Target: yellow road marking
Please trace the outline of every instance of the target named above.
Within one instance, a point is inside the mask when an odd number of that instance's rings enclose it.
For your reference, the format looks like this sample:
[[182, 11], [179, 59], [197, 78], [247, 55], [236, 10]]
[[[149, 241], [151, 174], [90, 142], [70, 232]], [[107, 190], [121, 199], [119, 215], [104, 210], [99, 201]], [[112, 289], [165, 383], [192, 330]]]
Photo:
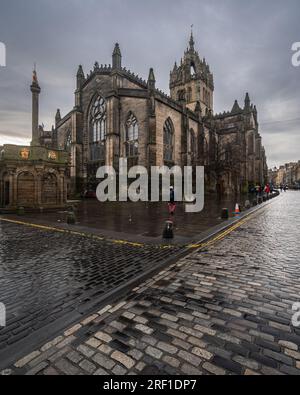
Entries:
[[[97, 240], [110, 242], [116, 244], [123, 245], [127, 245], [135, 247], [139, 247], [150, 246], [145, 243], [140, 243], [132, 242], [124, 240], [106, 239], [106, 238], [88, 233], [86, 233], [70, 230], [63, 229], [55, 227], [48, 226], [27, 222], [9, 219], [0, 217], [0, 221], [22, 225], [31, 227], [47, 231], [52, 231], [85, 237]], [[186, 245], [187, 249], [198, 249], [208, 247], [223, 239], [235, 230], [240, 227], [254, 217], [259, 211], [255, 211], [255, 212], [242, 219], [222, 232], [217, 234], [215, 237], [207, 241], [208, 242]], [[158, 248], [165, 249], [171, 249], [177, 247], [173, 245], [159, 245]]]
[[197, 249], [204, 248], [210, 246], [223, 239], [228, 235], [247, 222], [254, 217], [257, 213], [258, 212], [253, 212], [255, 213], [250, 214], [245, 218], [242, 219], [235, 224], [230, 227], [222, 232], [218, 234], [213, 238], [204, 243], [192, 244], [188, 246], [188, 249]]
[[0, 221], [22, 225], [31, 227], [48, 231], [53, 231], [61, 233], [65, 233], [78, 236], [87, 237], [98, 240], [111, 242], [117, 244], [129, 245], [137, 247], [142, 247], [145, 245], [144, 244], [126, 241], [124, 240], [120, 240], [106, 239], [103, 237], [86, 233], [75, 231], [70, 230], [62, 229], [55, 227], [48, 226], [36, 224], [33, 223], [14, 220], [9, 219], [5, 218], [0, 218]]

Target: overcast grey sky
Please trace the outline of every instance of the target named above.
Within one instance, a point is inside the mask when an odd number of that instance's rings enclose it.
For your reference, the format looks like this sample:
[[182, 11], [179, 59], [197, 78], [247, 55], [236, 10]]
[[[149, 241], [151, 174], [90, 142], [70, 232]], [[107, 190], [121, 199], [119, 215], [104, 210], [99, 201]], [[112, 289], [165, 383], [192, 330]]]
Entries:
[[40, 103], [40, 121], [49, 129], [53, 123], [56, 109], [60, 108], [64, 116], [74, 105], [75, 74], [79, 63], [83, 65], [86, 74], [97, 60], [101, 63], [111, 63], [111, 54], [115, 42], [120, 42], [123, 58], [123, 65], [146, 79], [150, 67], [154, 68], [158, 87], [168, 93], [169, 72], [175, 60], [179, 61], [187, 45], [192, 23], [197, 48], [201, 56], [206, 58], [214, 74], [215, 80], [215, 112], [230, 110], [236, 97], [243, 104], [245, 92], [249, 91], [251, 98], [259, 110], [260, 130], [267, 153], [269, 166], [300, 160], [300, 69], [291, 65], [291, 45], [300, 40], [300, 0], [96, 0], [0, 0], [0, 40], [7, 45], [7, 68], [0, 68], [0, 143], [22, 143], [30, 141], [31, 127], [31, 100], [29, 88], [33, 64], [37, 62], [39, 82], [42, 88]]

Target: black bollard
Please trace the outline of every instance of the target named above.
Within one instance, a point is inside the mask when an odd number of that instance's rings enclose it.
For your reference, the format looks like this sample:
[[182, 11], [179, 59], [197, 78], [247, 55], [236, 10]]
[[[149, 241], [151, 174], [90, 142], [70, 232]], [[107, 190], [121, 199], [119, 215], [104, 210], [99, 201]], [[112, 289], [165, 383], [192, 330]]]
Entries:
[[257, 206], [258, 202], [257, 204], [257, 199], [254, 199], [253, 202], [253, 207]]
[[166, 239], [173, 239], [174, 237], [173, 222], [171, 221], [166, 221], [163, 233], [163, 238]]
[[69, 211], [67, 214], [67, 224], [72, 224], [70, 225], [76, 224], [76, 217], [74, 212], [73, 211]]

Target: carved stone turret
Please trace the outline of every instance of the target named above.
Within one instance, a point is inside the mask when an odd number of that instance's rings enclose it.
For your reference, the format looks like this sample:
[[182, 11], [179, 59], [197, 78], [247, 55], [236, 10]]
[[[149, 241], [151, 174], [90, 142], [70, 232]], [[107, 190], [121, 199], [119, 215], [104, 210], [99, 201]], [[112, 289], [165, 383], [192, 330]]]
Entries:
[[57, 126], [58, 124], [61, 120], [61, 116], [60, 109], [57, 109], [56, 115], [55, 118], [55, 125]]
[[77, 73], [77, 89], [81, 89], [82, 86], [85, 80], [85, 78], [82, 66], [80, 65], [79, 65]]
[[150, 68], [148, 80], [147, 85], [149, 90], [155, 90], [155, 86], [156, 82], [153, 68]]
[[77, 82], [76, 86], [75, 97], [75, 109], [80, 110], [81, 110], [82, 102], [82, 87], [86, 80], [85, 77], [82, 66], [80, 65], [79, 65], [76, 77]]
[[121, 70], [122, 68], [122, 57], [119, 45], [120, 44], [116, 43], [115, 46], [112, 57], [112, 68], [114, 69]]
[[238, 114], [242, 112], [242, 110], [239, 105], [237, 100], [235, 100], [233, 107], [231, 111], [232, 114]]
[[249, 94], [247, 91], [245, 98], [245, 104], [244, 109], [247, 113], [248, 112], [251, 110], [251, 105], [250, 107], [251, 102], [250, 99]]

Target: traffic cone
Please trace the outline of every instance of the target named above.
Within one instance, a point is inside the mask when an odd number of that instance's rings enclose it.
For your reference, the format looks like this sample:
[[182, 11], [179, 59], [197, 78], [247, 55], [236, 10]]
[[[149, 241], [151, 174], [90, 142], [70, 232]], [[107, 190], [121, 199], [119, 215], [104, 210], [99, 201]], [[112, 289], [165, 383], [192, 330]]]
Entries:
[[237, 203], [235, 207], [235, 215], [239, 215], [240, 213], [240, 207], [238, 203]]

